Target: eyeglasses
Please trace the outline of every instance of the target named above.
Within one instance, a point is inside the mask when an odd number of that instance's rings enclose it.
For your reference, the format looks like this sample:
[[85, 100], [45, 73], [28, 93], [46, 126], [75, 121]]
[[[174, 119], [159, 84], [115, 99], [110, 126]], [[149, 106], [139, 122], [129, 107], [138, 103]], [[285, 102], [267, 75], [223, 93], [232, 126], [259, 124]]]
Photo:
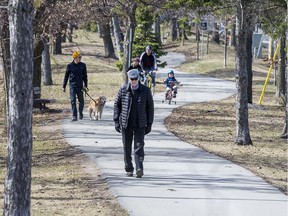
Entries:
[[81, 56], [77, 57], [80, 59], [83, 57]]
[[137, 78], [130, 78], [131, 81], [139, 80]]

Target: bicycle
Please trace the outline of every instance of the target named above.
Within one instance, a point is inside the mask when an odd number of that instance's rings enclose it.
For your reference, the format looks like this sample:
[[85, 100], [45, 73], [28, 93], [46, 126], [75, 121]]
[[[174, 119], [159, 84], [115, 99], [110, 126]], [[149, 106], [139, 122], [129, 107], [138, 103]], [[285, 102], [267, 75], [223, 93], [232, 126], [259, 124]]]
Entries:
[[150, 71], [150, 72], [145, 71], [145, 75], [146, 75], [144, 79], [145, 79], [144, 84], [145, 85], [150, 89], [152, 96], [154, 96], [155, 90], [155, 86], [153, 85], [152, 78], [152, 73], [156, 73], [155, 69], [154, 71]]
[[176, 84], [178, 83], [171, 81], [169, 84], [170, 89], [169, 90], [168, 92], [165, 92], [165, 100], [164, 100], [162, 100], [162, 104], [163, 103], [165, 102], [163, 101], [168, 100], [168, 104], [170, 105], [171, 104], [172, 100], [174, 103], [176, 106], [176, 100], [174, 100], [174, 102], [173, 99], [174, 98], [176, 98], [175, 89], [177, 89], [177, 85]]

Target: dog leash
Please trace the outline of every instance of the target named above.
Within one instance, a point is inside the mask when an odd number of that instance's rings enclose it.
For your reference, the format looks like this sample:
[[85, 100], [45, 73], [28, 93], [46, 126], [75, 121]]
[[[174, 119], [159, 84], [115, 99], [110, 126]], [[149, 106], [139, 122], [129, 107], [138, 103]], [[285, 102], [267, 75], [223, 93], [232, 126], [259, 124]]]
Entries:
[[96, 103], [98, 103], [88, 94], [88, 90], [84, 89], [82, 89], [83, 93], [84, 91], [86, 95], [92, 100]]

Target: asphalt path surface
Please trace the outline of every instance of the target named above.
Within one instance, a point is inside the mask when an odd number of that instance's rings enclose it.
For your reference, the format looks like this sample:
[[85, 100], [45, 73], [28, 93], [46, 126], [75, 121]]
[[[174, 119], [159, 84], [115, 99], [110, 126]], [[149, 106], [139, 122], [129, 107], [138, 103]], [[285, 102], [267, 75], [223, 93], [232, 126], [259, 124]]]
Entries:
[[[84, 111], [84, 119], [72, 123], [70, 119], [63, 120], [63, 133], [68, 143], [79, 148], [101, 169], [103, 176], [107, 181], [109, 188], [120, 204], [133, 216], [258, 216], [287, 216], [287, 196], [249, 171], [227, 160], [204, 151], [192, 145], [182, 141], [167, 130], [164, 125], [164, 119], [169, 116], [174, 108], [182, 105], [222, 99], [235, 94], [235, 83], [213, 78], [206, 77], [194, 74], [189, 74], [175, 70], [176, 78], [183, 84], [179, 89], [175, 104], [162, 103], [165, 93], [154, 94], [155, 112], [155, 120], [150, 134], [145, 137], [145, 149], [144, 176], [140, 179], [133, 177], [126, 177], [124, 167], [121, 135], [114, 130], [113, 113], [113, 102], [108, 102], [105, 107], [101, 121], [90, 121], [88, 113]], [[173, 68], [185, 61], [185, 57], [177, 53], [169, 53], [161, 60], [167, 60], [169, 67], [157, 73], [157, 77], [166, 77], [168, 69]]]

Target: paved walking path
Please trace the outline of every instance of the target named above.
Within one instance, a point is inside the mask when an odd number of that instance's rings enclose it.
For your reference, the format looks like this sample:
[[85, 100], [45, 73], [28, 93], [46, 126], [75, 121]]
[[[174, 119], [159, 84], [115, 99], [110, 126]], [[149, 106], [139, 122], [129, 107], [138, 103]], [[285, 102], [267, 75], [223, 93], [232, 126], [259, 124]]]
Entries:
[[[103, 176], [107, 181], [110, 189], [122, 206], [133, 216], [287, 216], [287, 197], [276, 189], [249, 171], [226, 160], [204, 151], [180, 140], [168, 131], [163, 124], [165, 119], [174, 108], [184, 104], [216, 100], [231, 96], [235, 90], [235, 83], [176, 71], [176, 77], [183, 85], [179, 90], [176, 105], [172, 104], [162, 103], [163, 94], [154, 95], [155, 107], [155, 121], [150, 134], [145, 137], [145, 148], [144, 175], [142, 179], [138, 179], [125, 176], [121, 138], [120, 134], [114, 130], [114, 123], [112, 119], [113, 109], [113, 102], [108, 103], [104, 110], [102, 121], [98, 122], [89, 120], [87, 111], [84, 115], [84, 119], [77, 122], [71, 122], [67, 118], [63, 123], [63, 133], [68, 143], [79, 148], [88, 155], [93, 162], [102, 170]], [[185, 56], [175, 53], [170, 53], [166, 58], [171, 69], [185, 60]], [[166, 72], [159, 72], [157, 76], [166, 76]]]

